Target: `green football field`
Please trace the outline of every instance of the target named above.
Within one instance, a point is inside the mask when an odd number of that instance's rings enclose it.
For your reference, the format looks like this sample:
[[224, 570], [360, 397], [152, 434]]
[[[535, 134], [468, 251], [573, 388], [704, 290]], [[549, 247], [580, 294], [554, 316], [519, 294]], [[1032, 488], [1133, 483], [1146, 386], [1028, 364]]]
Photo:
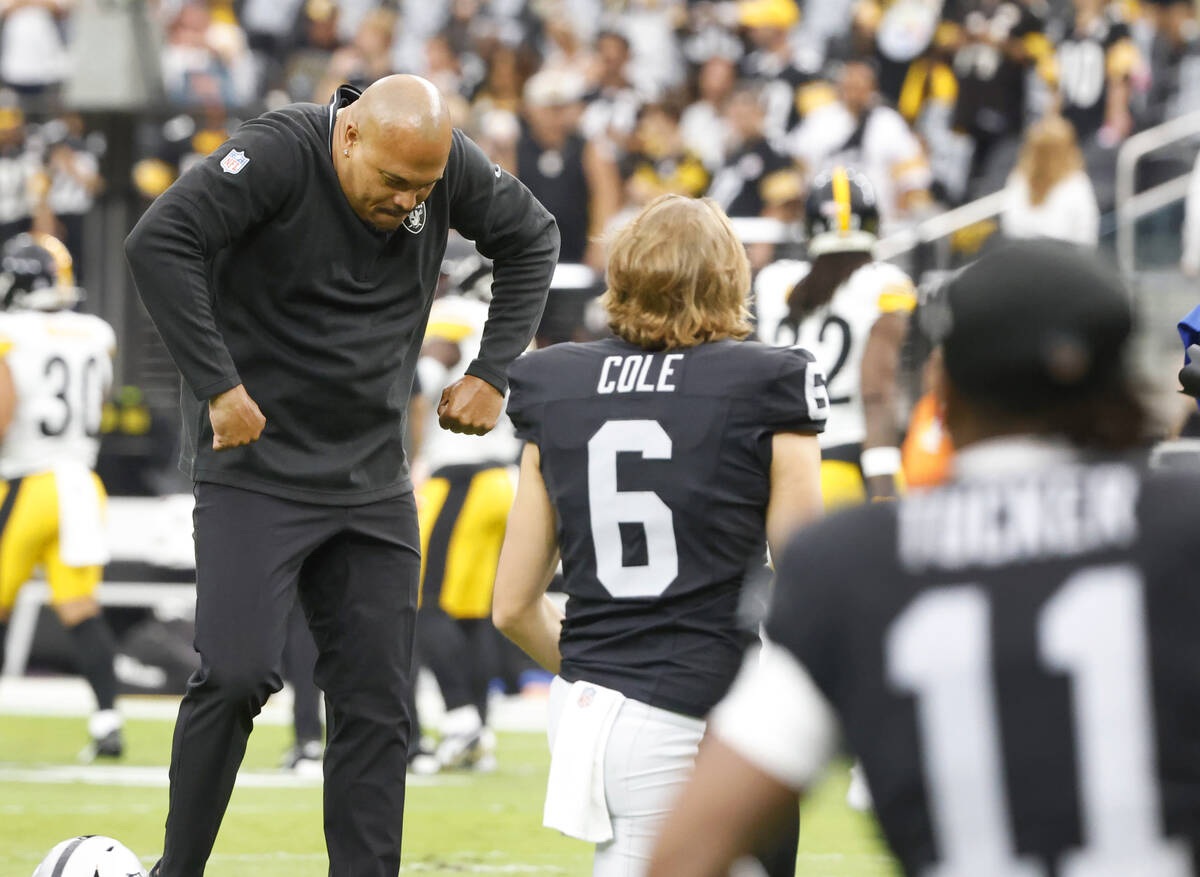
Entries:
[[[127, 756], [115, 767], [81, 767], [76, 759], [85, 732], [82, 719], [0, 716], [0, 877], [28, 877], [48, 849], [61, 839], [79, 834], [104, 834], [118, 838], [151, 865], [160, 849], [166, 807], [165, 768], [169, 755], [171, 724], [166, 721], [131, 721], [127, 726]], [[544, 735], [533, 733], [500, 734], [498, 771], [490, 775], [452, 774], [431, 778], [410, 778], [405, 823], [404, 874], [590, 874], [590, 846], [539, 827], [548, 758]], [[216, 877], [323, 877], [327, 873], [323, 850], [319, 788], [273, 769], [289, 741], [287, 728], [264, 724], [252, 735], [245, 765], [246, 780], [235, 791], [207, 873]], [[848, 777], [842, 765], [817, 789], [804, 810], [797, 874], [809, 877], [880, 877], [897, 873], [880, 845], [872, 821], [847, 809], [842, 801]]]

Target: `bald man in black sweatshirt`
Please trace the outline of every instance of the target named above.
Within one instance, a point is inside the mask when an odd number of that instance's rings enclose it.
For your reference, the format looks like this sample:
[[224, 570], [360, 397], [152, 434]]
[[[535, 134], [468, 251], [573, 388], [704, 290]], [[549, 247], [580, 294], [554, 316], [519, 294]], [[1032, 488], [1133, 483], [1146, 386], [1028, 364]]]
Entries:
[[494, 297], [478, 357], [462, 379], [445, 389], [438, 408], [443, 428], [477, 435], [492, 429], [502, 408], [509, 363], [528, 345], [542, 313], [560, 241], [554, 220], [529, 192], [451, 124], [445, 103], [431, 84], [415, 76], [390, 76], [361, 92], [344, 85], [327, 106], [296, 104], [253, 120], [155, 201], [126, 241], [126, 251], [140, 295], [183, 376], [183, 465], [195, 480], [197, 576], [196, 646], [203, 660], [181, 704], [172, 751], [170, 805], [159, 877], [198, 877], [203, 874], [256, 713], [280, 684], [280, 665], [288, 612], [298, 597], [318, 645], [317, 684], [326, 692], [330, 717], [325, 773], [325, 828], [331, 876], [380, 877], [398, 874], [410, 718], [407, 707], [420, 558], [417, 522], [402, 441], [413, 375], [450, 228], [456, 229], [494, 261]]

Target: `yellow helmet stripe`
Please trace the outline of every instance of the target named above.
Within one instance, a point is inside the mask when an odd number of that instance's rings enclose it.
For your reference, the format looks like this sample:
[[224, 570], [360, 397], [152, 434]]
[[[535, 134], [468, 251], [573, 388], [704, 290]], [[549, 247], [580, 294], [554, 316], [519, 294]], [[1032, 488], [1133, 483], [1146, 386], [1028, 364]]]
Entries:
[[849, 181], [845, 169], [839, 166], [834, 169], [832, 175], [832, 189], [835, 202], [837, 206], [838, 231], [850, 231], [851, 203], [851, 197]]
[[75, 286], [72, 256], [66, 246], [58, 238], [46, 233], [39, 232], [33, 234], [36, 243], [50, 253], [55, 261], [57, 277], [57, 282], [60, 286], [71, 287]]

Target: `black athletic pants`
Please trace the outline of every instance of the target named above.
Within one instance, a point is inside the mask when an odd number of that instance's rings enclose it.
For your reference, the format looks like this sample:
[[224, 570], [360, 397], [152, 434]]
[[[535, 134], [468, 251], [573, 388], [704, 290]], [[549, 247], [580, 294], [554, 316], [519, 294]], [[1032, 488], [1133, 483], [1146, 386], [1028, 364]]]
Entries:
[[283, 679], [292, 686], [294, 698], [293, 705], [294, 742], [298, 746], [312, 741], [323, 742], [323, 730], [320, 713], [321, 692], [314, 680], [315, 668], [318, 656], [317, 649], [301, 604], [298, 600], [289, 616], [283, 658]]
[[197, 564], [196, 646], [202, 661], [181, 704], [173, 741], [170, 800], [161, 877], [201, 877], [230, 796], [255, 715], [281, 684], [280, 668], [289, 612], [298, 593], [318, 648], [316, 682], [326, 695], [328, 720], [324, 794], [325, 830], [331, 877], [394, 877], [399, 871], [410, 716], [408, 706], [419, 568], [419, 535], [413, 495], [360, 506], [325, 506], [291, 501], [203, 481], [196, 485], [195, 529]]

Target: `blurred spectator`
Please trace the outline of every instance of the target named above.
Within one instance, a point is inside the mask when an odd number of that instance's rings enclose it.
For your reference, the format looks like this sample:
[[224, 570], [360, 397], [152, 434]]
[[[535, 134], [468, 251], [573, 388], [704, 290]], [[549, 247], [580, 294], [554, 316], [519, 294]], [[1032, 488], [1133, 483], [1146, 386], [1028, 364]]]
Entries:
[[232, 106], [238, 104], [233, 74], [210, 40], [211, 13], [207, 5], [197, 2], [189, 2], [184, 4], [169, 27], [167, 43], [162, 54], [162, 74], [168, 100], [178, 105], [191, 106], [213, 105]]
[[14, 105], [0, 106], [0, 241], [6, 241], [16, 234], [30, 230], [44, 186], [44, 173], [38, 156], [29, 148], [26, 137], [24, 114]]
[[[829, 58], [828, 50], [850, 31], [856, 12], [862, 7], [873, 4], [872, 0], [811, 0], [804, 4], [804, 15], [795, 36], [802, 53], [813, 58], [813, 65], [823, 62]], [[926, 6], [939, 4], [920, 3]]]
[[304, 15], [301, 21], [302, 45], [289, 54], [284, 67], [282, 85], [291, 102], [304, 101], [324, 102], [330, 98], [330, 94], [320, 95], [317, 89], [326, 84], [325, 76], [334, 52], [339, 48], [337, 25], [338, 21], [338, 8], [331, 2], [310, 2], [305, 4]]
[[1032, 126], [1026, 136], [1017, 167], [1010, 176], [1005, 189], [1005, 205], [1001, 220], [1002, 231], [1007, 238], [1053, 238], [1089, 247], [1096, 247], [1099, 236], [1099, 212], [1092, 184], [1085, 171], [1083, 160], [1072, 125], [1060, 116], [1050, 116]]
[[1185, 216], [1182, 231], [1182, 247], [1181, 270], [1189, 277], [1200, 276], [1200, 155], [1198, 155], [1191, 174], [1185, 205]]
[[771, 177], [776, 173], [792, 171], [791, 159], [776, 150], [767, 142], [764, 132], [765, 115], [758, 91], [752, 87], [743, 87], [734, 93], [729, 102], [726, 114], [730, 131], [733, 150], [726, 162], [716, 173], [707, 192], [731, 217], [756, 217], [764, 215], [766, 204], [763, 193]]
[[953, 129], [953, 118], [958, 96], [958, 83], [951, 66], [956, 26], [940, 19], [943, 3], [924, 0], [864, 0], [855, 6], [853, 24], [847, 44], [833, 50], [842, 58], [871, 58], [877, 63], [878, 89], [884, 101], [893, 106], [912, 127], [925, 146], [932, 176], [931, 194], [941, 201], [958, 202], [965, 196], [971, 151], [971, 141], [966, 135]]
[[727, 104], [737, 82], [737, 63], [728, 57], [717, 55], [707, 59], [700, 67], [696, 78], [698, 98], [684, 110], [680, 120], [681, 135], [686, 147], [699, 156], [708, 168], [715, 170], [723, 165], [732, 135], [725, 114]]
[[514, 175], [518, 175], [517, 158], [517, 146], [521, 136], [521, 124], [519, 118], [513, 113], [507, 110], [495, 109], [481, 114], [474, 132], [474, 139], [489, 157], [503, 168]]
[[597, 36], [595, 50], [588, 74], [590, 89], [583, 98], [587, 106], [580, 123], [582, 134], [589, 140], [605, 137], [623, 149], [635, 126], [638, 111], [644, 99], [633, 85], [627, 74], [630, 61], [630, 43], [624, 36], [614, 31], [603, 31]]
[[548, 16], [543, 24], [546, 40], [542, 69], [564, 73], [586, 78], [592, 66], [592, 53], [583, 40], [574, 22], [563, 14], [557, 12]]
[[454, 52], [447, 37], [441, 34], [436, 34], [427, 40], [425, 46], [425, 62], [423, 75], [435, 85], [444, 96], [462, 94], [464, 85], [460, 57]]
[[1, 0], [0, 5], [0, 76], [6, 85], [25, 97], [34, 98], [55, 91], [69, 72], [70, 64], [64, 37], [64, 27], [71, 3], [67, 0]]
[[85, 137], [83, 119], [77, 114], [69, 114], [44, 126], [43, 133], [47, 138], [46, 167], [49, 176], [48, 207], [59, 223], [55, 235], [66, 245], [73, 259], [78, 282], [86, 287], [83, 275], [86, 266], [83, 257], [84, 235], [84, 219], [94, 206], [96, 196], [104, 186], [99, 171], [99, 156], [89, 149]]
[[1144, 6], [1154, 29], [1149, 54], [1151, 86], [1139, 119], [1140, 127], [1146, 127], [1200, 109], [1200, 25], [1197, 21], [1196, 9], [1192, 0], [1149, 0]]
[[1060, 101], [1060, 112], [1075, 127], [1080, 143], [1086, 143], [1099, 134], [1102, 144], [1109, 147], [1132, 133], [1133, 121], [1130, 107], [1132, 78], [1141, 65], [1138, 51], [1132, 39], [1129, 28], [1119, 7], [1104, 0], [1074, 0], [1074, 12], [1066, 33], [1057, 45], [1055, 71]]
[[801, 67], [795, 56], [789, 34], [799, 19], [799, 10], [794, 0], [743, 0], [739, 5], [739, 22], [746, 29], [748, 40], [755, 48], [742, 60], [742, 76], [763, 83], [766, 108], [766, 130], [768, 138], [777, 143], [782, 141], [783, 136], [810, 112], [832, 100], [832, 92], [824, 81], [812, 70]]
[[703, 195], [709, 186], [710, 176], [702, 161], [684, 145], [679, 126], [680, 112], [675, 104], [668, 102], [655, 102], [644, 105], [639, 113], [637, 126], [631, 142], [631, 152], [626, 159], [627, 196], [633, 207], [641, 207], [660, 195], [670, 193], [695, 197]]
[[685, 0], [615, 0], [613, 9], [620, 9], [620, 28], [629, 41], [632, 55], [629, 75], [634, 84], [643, 94], [657, 96], [682, 86], [685, 78], [684, 62], [677, 33], [688, 21]]
[[727, 58], [736, 64], [744, 56], [746, 48], [737, 30], [740, 13], [736, 4], [725, 0], [701, 0], [689, 4], [687, 30], [682, 46], [685, 59], [692, 68], [697, 68], [710, 59], [716, 57]]
[[850, 62], [843, 67], [838, 88], [838, 100], [811, 112], [789, 141], [792, 155], [800, 161], [811, 176], [840, 164], [853, 166], [865, 173], [875, 189], [881, 218], [885, 226], [928, 204], [931, 176], [928, 162], [920, 143], [899, 114], [880, 102], [873, 67], [866, 62]]
[[953, 28], [939, 27], [939, 15], [942, 4], [910, 0], [865, 0], [855, 5], [848, 43], [836, 50], [843, 59], [874, 58], [879, 65], [879, 87], [882, 94], [911, 122], [917, 117], [921, 103], [929, 91], [938, 92], [944, 98], [949, 83], [953, 85], [953, 74], [947, 63], [946, 38]]
[[947, 14], [947, 44], [955, 49], [953, 64], [959, 87], [953, 126], [971, 136], [974, 146], [969, 175], [972, 181], [984, 180], [982, 187], [988, 191], [999, 188], [998, 181], [1010, 170], [1024, 124], [1028, 96], [1027, 73], [1051, 56], [1051, 46], [1045, 35], [1045, 20], [1021, 0], [949, 0]]
[[603, 142], [586, 141], [577, 130], [583, 86], [581, 78], [544, 71], [530, 78], [524, 89], [526, 127], [517, 144], [517, 176], [557, 219], [561, 237], [560, 261], [568, 263], [584, 262], [598, 270], [603, 267], [603, 248], [599, 238], [619, 206], [620, 180], [615, 163]]
[[292, 38], [303, 6], [306, 20], [328, 20], [336, 11], [336, 4], [330, 0], [245, 0], [241, 6], [239, 20], [246, 33], [250, 47], [264, 56], [264, 60], [282, 57], [291, 47]]
[[[339, 39], [345, 43], [353, 42], [364, 24], [376, 9], [386, 6], [390, 8], [392, 4], [379, 2], [381, 0], [333, 0], [338, 10], [338, 31]], [[393, 14], [389, 19], [390, 23], [396, 23], [396, 18]]]
[[393, 72], [391, 49], [396, 20], [395, 14], [383, 8], [377, 8], [366, 15], [359, 26], [352, 43], [334, 52], [325, 75], [318, 87], [317, 93], [324, 102], [341, 84], [348, 83], [363, 88]]
[[493, 109], [507, 110], [515, 113], [520, 110], [523, 91], [526, 81], [536, 69], [536, 65], [527, 52], [496, 42], [486, 54], [486, 74], [483, 81], [472, 97], [473, 107], [478, 114]]

